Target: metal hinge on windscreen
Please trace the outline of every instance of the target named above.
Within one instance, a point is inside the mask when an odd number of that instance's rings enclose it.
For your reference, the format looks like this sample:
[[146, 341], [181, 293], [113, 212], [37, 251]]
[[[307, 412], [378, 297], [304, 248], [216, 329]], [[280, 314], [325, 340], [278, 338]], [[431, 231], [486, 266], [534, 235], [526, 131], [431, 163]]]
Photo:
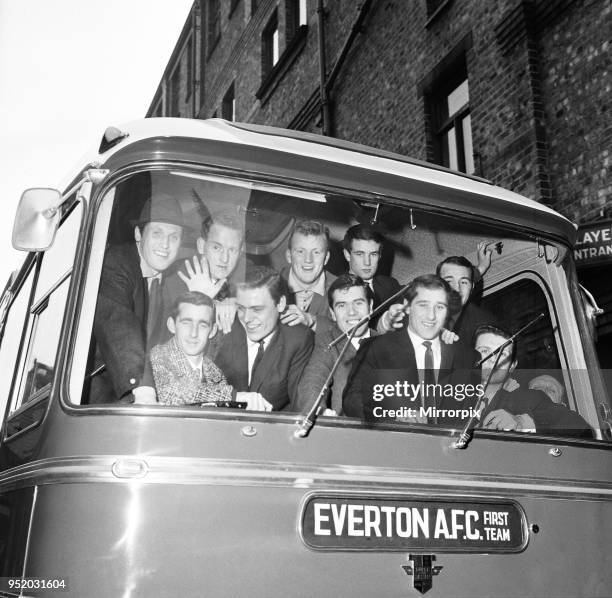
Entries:
[[606, 440], [612, 440], [612, 414], [610, 408], [607, 404], [602, 402], [599, 407], [600, 407], [600, 415], [603, 423], [602, 428], [602, 434]]
[[538, 257], [545, 259], [546, 263], [552, 263], [556, 261], [559, 255], [559, 249], [555, 246], [538, 239], [537, 241]]

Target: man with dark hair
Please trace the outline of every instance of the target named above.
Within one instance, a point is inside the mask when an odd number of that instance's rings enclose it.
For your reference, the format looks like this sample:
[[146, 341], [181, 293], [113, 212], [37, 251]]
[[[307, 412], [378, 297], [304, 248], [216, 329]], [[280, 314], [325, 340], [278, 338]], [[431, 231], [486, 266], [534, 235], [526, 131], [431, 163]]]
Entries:
[[172, 301], [187, 291], [197, 291], [205, 294], [215, 301], [217, 323], [223, 332], [228, 333], [235, 318], [235, 302], [231, 294], [228, 280], [234, 272], [243, 249], [244, 239], [244, 228], [240, 219], [229, 212], [222, 211], [211, 214], [202, 224], [201, 233], [196, 242], [198, 254], [185, 261], [183, 270], [176, 271], [169, 279], [168, 286]]
[[[348, 334], [354, 325], [372, 312], [373, 295], [369, 286], [360, 277], [347, 273], [338, 277], [331, 285], [328, 291], [329, 312], [334, 323], [333, 327], [319, 327], [315, 335], [315, 347], [301, 379], [299, 386], [297, 410], [302, 411], [310, 407], [318, 395], [341, 352], [347, 338], [343, 339], [330, 348], [330, 343], [344, 333]], [[340, 416], [342, 410], [342, 394], [352, 362], [362, 341], [374, 334], [367, 322], [357, 329], [348, 346], [334, 375], [328, 396], [323, 404], [323, 409], [327, 406]]]
[[289, 267], [284, 269], [281, 274], [285, 281], [289, 290], [287, 298], [287, 307], [281, 318], [282, 322], [290, 326], [302, 324], [314, 330], [319, 316], [327, 316], [327, 305], [325, 296], [335, 276], [323, 269], [330, 257], [329, 246], [329, 229], [322, 223], [310, 220], [296, 222], [290, 235], [286, 257]]
[[183, 215], [179, 202], [172, 196], [165, 194], [155, 194], [145, 202], [138, 220], [133, 221], [135, 243], [113, 246], [107, 250], [103, 265], [94, 322], [95, 358], [90, 390], [90, 403], [103, 403], [121, 400], [126, 402], [151, 403], [156, 401], [154, 389], [144, 382], [146, 351], [160, 340], [163, 321], [166, 272], [176, 258], [181, 244], [184, 226]]
[[[424, 275], [413, 279], [406, 291], [406, 310], [408, 318], [406, 327], [376, 337], [361, 347], [355, 358], [343, 396], [343, 408], [346, 415], [364, 418], [371, 422], [392, 420], [447, 423], [455, 420], [449, 418], [424, 415], [429, 412], [433, 413], [432, 408], [443, 410], [449, 405], [459, 403], [452, 396], [436, 394], [438, 386], [450, 385], [469, 380], [472, 367], [477, 356], [473, 352], [456, 349], [456, 345], [448, 345], [440, 342], [440, 335], [448, 314], [448, 308], [451, 289], [445, 281], [434, 275]], [[412, 408], [416, 410], [416, 415], [398, 417], [392, 414], [403, 408]], [[384, 398], [379, 395], [381, 388], [385, 390]]]
[[265, 267], [253, 267], [247, 271], [245, 280], [236, 285], [236, 298], [238, 321], [234, 323], [230, 333], [224, 337], [215, 361], [227, 377], [228, 382], [238, 391], [258, 392], [265, 398], [266, 404], [274, 410], [281, 410], [296, 402], [298, 383], [313, 348], [313, 332], [298, 322], [291, 326], [281, 323], [280, 318], [286, 307], [286, 288], [282, 277], [272, 269]]
[[[377, 273], [379, 262], [381, 258], [383, 245], [383, 237], [373, 226], [366, 224], [358, 224], [347, 229], [343, 241], [343, 254], [348, 263], [350, 273], [362, 278], [373, 292], [373, 309], [375, 309], [382, 303], [398, 292], [401, 288], [399, 283], [395, 278]], [[371, 326], [376, 327], [379, 317], [374, 317]]]
[[439, 263], [436, 269], [436, 274], [446, 281], [458, 295], [461, 301], [453, 304], [454, 309], [449, 312], [446, 327], [458, 335], [460, 341], [464, 347], [472, 346], [473, 336], [476, 329], [481, 325], [489, 323], [497, 323], [498, 318], [470, 300], [475, 285], [475, 272], [482, 276], [490, 264], [491, 252], [484, 244], [479, 243], [479, 271], [475, 269], [469, 260], [462, 256], [451, 256]]
[[251, 397], [249, 393], [236, 393], [226, 380], [222, 372], [204, 353], [208, 340], [215, 335], [216, 329], [213, 300], [206, 295], [196, 291], [185, 293], [176, 300], [166, 323], [172, 336], [166, 343], [155, 346], [150, 353], [150, 360], [158, 401], [163, 404], [173, 406], [205, 403], [220, 404], [235, 400], [246, 402], [250, 409], [256, 408], [257, 397]]
[[[481, 375], [483, 384], [489, 379], [489, 383], [484, 393], [486, 404], [480, 415], [480, 426], [484, 428], [525, 432], [536, 432], [544, 434], [593, 438], [592, 430], [584, 420], [576, 413], [559, 404], [555, 404], [545, 393], [539, 390], [524, 390], [519, 388], [509, 392], [504, 385], [517, 365], [516, 352], [516, 343], [512, 343], [503, 349], [496, 365], [494, 356], [483, 363]], [[483, 357], [487, 357], [511, 337], [509, 333], [495, 326], [485, 324], [476, 330], [474, 339], [476, 351]]]

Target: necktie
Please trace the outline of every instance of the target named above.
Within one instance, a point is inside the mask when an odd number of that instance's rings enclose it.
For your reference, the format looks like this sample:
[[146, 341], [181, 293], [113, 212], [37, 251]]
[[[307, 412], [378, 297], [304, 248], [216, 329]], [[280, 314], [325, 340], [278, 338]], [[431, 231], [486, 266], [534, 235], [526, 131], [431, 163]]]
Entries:
[[313, 295], [313, 291], [309, 290], [303, 290], [296, 292], [296, 305], [303, 311], [307, 311], [309, 307], [312, 300]]
[[[435, 380], [434, 365], [432, 345], [431, 341], [425, 341], [421, 344], [426, 347], [424, 363], [424, 373], [423, 380], [426, 387], [435, 384]], [[436, 402], [435, 399], [435, 390], [426, 388], [423, 400], [423, 407], [427, 408], [430, 407], [435, 407]], [[428, 417], [430, 423], [436, 419], [434, 418]]]
[[249, 391], [254, 380], [256, 370], [262, 359], [264, 354], [265, 349], [264, 344], [264, 340], [262, 339], [258, 341], [259, 345], [255, 359], [252, 366], [250, 379], [249, 386]]
[[149, 298], [147, 316], [147, 347], [150, 348], [154, 343], [154, 333], [162, 317], [162, 298], [160, 282], [158, 278], [154, 278], [149, 289]]

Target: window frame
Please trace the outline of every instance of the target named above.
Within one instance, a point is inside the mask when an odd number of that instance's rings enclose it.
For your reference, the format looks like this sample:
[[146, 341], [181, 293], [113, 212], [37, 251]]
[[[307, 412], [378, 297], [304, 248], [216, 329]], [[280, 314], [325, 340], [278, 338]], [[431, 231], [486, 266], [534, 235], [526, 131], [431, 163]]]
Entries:
[[[445, 69], [437, 78], [426, 94], [426, 103], [428, 107], [428, 120], [430, 124], [431, 144], [433, 151], [432, 157], [434, 162], [451, 169], [469, 175], [476, 175], [477, 171], [474, 157], [471, 118], [469, 134], [472, 148], [472, 160], [473, 172], [467, 172], [466, 148], [464, 132], [464, 120], [471, 115], [469, 95], [469, 79], [465, 57], [463, 53], [452, 65]], [[463, 82], [467, 82], [468, 100], [452, 114], [448, 114], [448, 99], [451, 93], [459, 87]], [[455, 134], [454, 147], [457, 158], [457, 169], [452, 167], [446, 137], [452, 129]]]

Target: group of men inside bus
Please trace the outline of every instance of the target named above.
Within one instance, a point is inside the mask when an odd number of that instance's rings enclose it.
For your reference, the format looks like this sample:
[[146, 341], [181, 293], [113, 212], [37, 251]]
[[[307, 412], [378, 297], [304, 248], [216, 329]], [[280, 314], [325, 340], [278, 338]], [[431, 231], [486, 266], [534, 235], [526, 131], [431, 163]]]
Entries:
[[[485, 428], [588, 436], [590, 428], [576, 413], [553, 401], [539, 390], [517, 388], [511, 376], [516, 364], [516, 343], [509, 344], [497, 359], [489, 359], [476, 371], [473, 365], [505, 342], [510, 335], [496, 325], [498, 319], [471, 301], [476, 276], [483, 276], [491, 263], [491, 249], [484, 242], [478, 246], [478, 270], [465, 257], [453, 256], [440, 263], [435, 274], [415, 277], [403, 290], [397, 279], [377, 273], [384, 238], [370, 225], [354, 225], [347, 230], [342, 244], [349, 271], [337, 277], [324, 268], [330, 257], [328, 228], [317, 221], [299, 221], [293, 227], [286, 252], [287, 266], [279, 271], [263, 266], [248, 266], [244, 275], [228, 284], [244, 251], [244, 230], [240, 221], [228, 213], [215, 213], [204, 222], [196, 243], [197, 254], [182, 263], [176, 260], [187, 229], [179, 202], [171, 196], [155, 195], [146, 202], [138, 220], [133, 222], [135, 243], [110, 247], [105, 256], [94, 323], [95, 370], [91, 377], [90, 402], [132, 402], [142, 404], [233, 406], [240, 404], [251, 410], [304, 411], [311, 407], [335, 365], [328, 394], [322, 398], [321, 413], [361, 417], [370, 421], [394, 421], [462, 425], [455, 414], [468, 405], [480, 407], [480, 426]], [[460, 388], [479, 386], [485, 396], [458, 397], [457, 393], [430, 397], [422, 390], [428, 386]], [[395, 388], [398, 392], [377, 396], [376, 389]], [[407, 404], [419, 408], [407, 414], [399, 408]], [[369, 318], [373, 311], [384, 302], [391, 303]], [[399, 389], [416, 389], [409, 397]], [[341, 357], [341, 351], [351, 331], [352, 335]]]

